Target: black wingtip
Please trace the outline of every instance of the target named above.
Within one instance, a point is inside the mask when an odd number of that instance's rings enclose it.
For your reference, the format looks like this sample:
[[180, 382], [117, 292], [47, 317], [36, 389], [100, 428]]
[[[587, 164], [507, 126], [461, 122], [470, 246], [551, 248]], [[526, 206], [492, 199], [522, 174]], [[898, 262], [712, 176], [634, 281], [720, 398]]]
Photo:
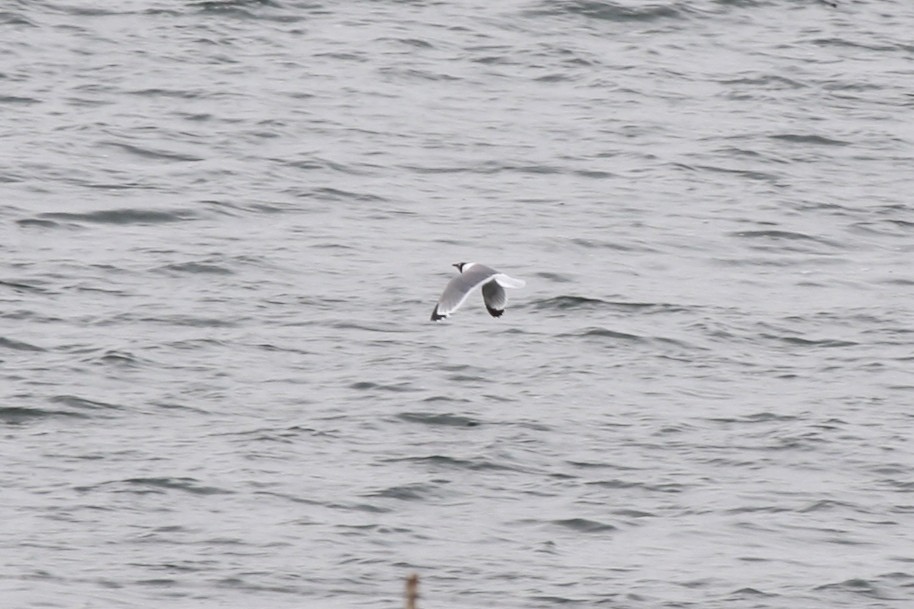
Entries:
[[431, 321], [438, 321], [447, 317], [446, 315], [442, 315], [438, 313], [438, 307], [436, 306], [431, 315]]
[[495, 317], [499, 317], [504, 313], [504, 309], [498, 309], [492, 308], [487, 305], [486, 306], [486, 307], [491, 316]]

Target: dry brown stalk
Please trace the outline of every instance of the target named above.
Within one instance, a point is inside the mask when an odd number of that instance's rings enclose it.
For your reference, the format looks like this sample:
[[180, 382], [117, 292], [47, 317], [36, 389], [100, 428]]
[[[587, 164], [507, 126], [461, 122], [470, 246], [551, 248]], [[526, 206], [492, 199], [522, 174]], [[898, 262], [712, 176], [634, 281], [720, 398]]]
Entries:
[[419, 594], [418, 589], [419, 580], [418, 575], [414, 573], [409, 576], [406, 581], [406, 609], [417, 609], [417, 602]]

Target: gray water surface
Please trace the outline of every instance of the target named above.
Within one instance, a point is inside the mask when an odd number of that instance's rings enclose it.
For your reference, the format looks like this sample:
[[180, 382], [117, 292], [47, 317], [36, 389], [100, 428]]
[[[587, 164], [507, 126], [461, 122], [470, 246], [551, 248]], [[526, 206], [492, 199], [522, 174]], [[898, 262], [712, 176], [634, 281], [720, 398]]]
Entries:
[[[914, 596], [914, 202], [914, 4], [901, 0], [618, 1], [409, 2], [12, 0], [0, 13], [0, 597], [8, 608], [400, 607], [404, 576], [422, 576], [421, 608], [570, 607], [732, 609], [910, 607]], [[477, 294], [446, 323], [427, 319], [458, 261], [480, 261], [527, 281], [499, 320], [488, 316]]]

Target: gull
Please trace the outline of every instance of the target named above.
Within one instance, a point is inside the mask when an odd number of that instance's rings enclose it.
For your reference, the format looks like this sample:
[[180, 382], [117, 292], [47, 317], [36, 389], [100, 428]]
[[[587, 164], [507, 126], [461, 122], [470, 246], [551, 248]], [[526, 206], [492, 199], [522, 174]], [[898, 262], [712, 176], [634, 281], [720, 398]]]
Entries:
[[441, 296], [431, 316], [431, 321], [436, 321], [446, 318], [457, 310], [464, 302], [472, 291], [481, 286], [485, 305], [489, 313], [494, 317], [499, 317], [503, 314], [507, 300], [504, 288], [521, 288], [525, 286], [525, 281], [511, 277], [487, 266], [478, 263], [468, 262], [461, 262], [451, 265], [457, 268], [460, 274], [449, 282]]

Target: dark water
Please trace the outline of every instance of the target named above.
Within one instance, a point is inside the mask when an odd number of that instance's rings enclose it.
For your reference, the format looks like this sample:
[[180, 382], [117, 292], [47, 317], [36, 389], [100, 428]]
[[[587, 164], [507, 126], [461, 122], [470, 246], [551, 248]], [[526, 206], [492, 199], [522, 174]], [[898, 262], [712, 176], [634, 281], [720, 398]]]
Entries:
[[[134, 1], [12, 1], [0, 10], [0, 490], [0, 593], [5, 607], [398, 607], [406, 573], [422, 575], [422, 607], [801, 608], [910, 607], [914, 596], [914, 264], [914, 42], [914, 4], [904, 1], [501, 2]], [[500, 320], [488, 317], [477, 295], [445, 324], [427, 319], [455, 261], [483, 261], [527, 281]]]

